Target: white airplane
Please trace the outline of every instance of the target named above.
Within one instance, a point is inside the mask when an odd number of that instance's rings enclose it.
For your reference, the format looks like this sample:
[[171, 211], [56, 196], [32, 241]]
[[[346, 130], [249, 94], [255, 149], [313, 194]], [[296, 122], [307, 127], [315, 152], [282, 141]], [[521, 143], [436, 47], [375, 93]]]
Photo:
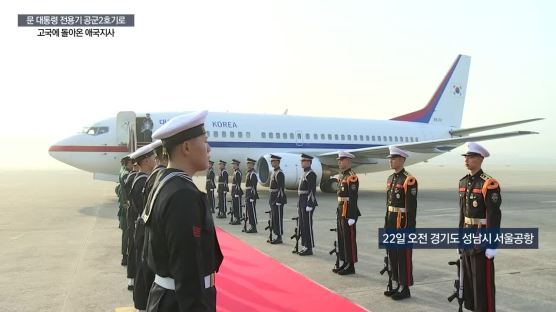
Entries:
[[[359, 173], [389, 170], [387, 159], [388, 147], [392, 145], [402, 148], [411, 154], [406, 163], [410, 165], [427, 160], [447, 152], [469, 141], [480, 141], [537, 133], [529, 131], [516, 131], [493, 134], [473, 135], [469, 134], [540, 120], [539, 118], [516, 121], [471, 128], [460, 128], [464, 106], [470, 62], [470, 56], [459, 55], [425, 107], [417, 111], [387, 120], [376, 120], [310, 117], [303, 116], [250, 114], [209, 112], [205, 125], [211, 150], [211, 159], [230, 161], [234, 159], [244, 160], [248, 157], [258, 159], [257, 168], [260, 183], [268, 187], [271, 168], [269, 157], [273, 153], [282, 157], [281, 167], [285, 174], [287, 188], [296, 189], [302, 173], [299, 154], [303, 153], [315, 156], [312, 167], [317, 174], [321, 190], [327, 192], [335, 191], [335, 181], [332, 177], [339, 172], [336, 157], [337, 150], [345, 150], [354, 154], [353, 167]], [[71, 166], [94, 173], [95, 179], [117, 181], [121, 158], [150, 141], [150, 134], [171, 118], [181, 113], [161, 113], [139, 114], [128, 111], [118, 113], [116, 117], [100, 121], [85, 129], [82, 133], [66, 138], [50, 147], [49, 152], [52, 157]]]

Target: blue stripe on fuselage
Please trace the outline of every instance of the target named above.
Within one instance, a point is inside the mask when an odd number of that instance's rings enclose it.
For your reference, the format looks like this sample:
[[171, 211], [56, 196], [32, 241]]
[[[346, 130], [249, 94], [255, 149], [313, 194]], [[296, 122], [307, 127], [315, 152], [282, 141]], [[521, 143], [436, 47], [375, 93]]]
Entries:
[[212, 147], [217, 148], [266, 148], [289, 149], [322, 149], [345, 150], [373, 147], [381, 146], [383, 145], [371, 144], [352, 144], [330, 143], [306, 143], [284, 142], [241, 142], [211, 141], [209, 140], [208, 144]]

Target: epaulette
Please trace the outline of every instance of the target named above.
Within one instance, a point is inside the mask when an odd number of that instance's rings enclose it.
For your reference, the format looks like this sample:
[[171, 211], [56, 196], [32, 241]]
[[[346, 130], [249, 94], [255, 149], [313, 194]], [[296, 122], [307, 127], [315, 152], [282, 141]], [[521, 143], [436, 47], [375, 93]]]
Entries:
[[468, 175], [466, 175], [462, 177], [459, 181], [462, 181], [468, 177]]
[[409, 176], [413, 176], [406, 170], [404, 170], [403, 173], [404, 175]]
[[494, 178], [493, 177], [483, 172], [480, 177], [482, 179], [486, 181], [486, 180], [490, 179]]

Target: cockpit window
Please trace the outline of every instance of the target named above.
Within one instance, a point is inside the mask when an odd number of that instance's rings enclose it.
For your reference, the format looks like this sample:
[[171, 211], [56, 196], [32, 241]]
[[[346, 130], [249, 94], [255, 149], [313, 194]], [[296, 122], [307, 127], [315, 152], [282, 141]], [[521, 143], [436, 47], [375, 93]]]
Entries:
[[99, 126], [101, 127], [84, 127], [82, 131], [82, 133], [90, 135], [94, 135], [94, 136], [103, 134], [108, 132], [109, 131], [109, 127], [105, 127]]

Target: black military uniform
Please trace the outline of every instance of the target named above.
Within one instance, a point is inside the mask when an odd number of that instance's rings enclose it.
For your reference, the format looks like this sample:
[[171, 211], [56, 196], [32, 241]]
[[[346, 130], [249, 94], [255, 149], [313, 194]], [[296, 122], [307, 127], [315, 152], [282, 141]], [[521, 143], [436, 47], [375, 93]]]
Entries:
[[[256, 204], [256, 200], [259, 199], [257, 188], [258, 178], [253, 168], [247, 172], [245, 184], [246, 194], [246, 209], [248, 221], [250, 225], [250, 229], [247, 230], [247, 233], [257, 233], [257, 227], [256, 229], [257, 221]], [[248, 158], [246, 162], [255, 164], [253, 163], [257, 162], [254, 159]]]
[[[282, 243], [283, 225], [283, 215], [284, 205], [287, 204], [287, 200], [285, 192], [285, 177], [282, 171], [279, 166], [272, 172], [270, 180], [270, 195], [269, 202], [271, 210], [271, 223], [273, 232], [277, 236], [274, 240], [269, 243], [273, 244], [278, 244]], [[281, 157], [275, 155], [271, 155], [271, 161], [276, 160], [280, 161]]]
[[[416, 225], [417, 194], [418, 188], [416, 179], [412, 176], [403, 167], [399, 172], [391, 174], [387, 180], [386, 205], [385, 223], [383, 228], [398, 229], [410, 228], [414, 229]], [[392, 296], [392, 299], [397, 300], [409, 297], [409, 286], [413, 285], [412, 248], [395, 248], [387, 250], [388, 258], [392, 272], [392, 280], [398, 283], [398, 287], [394, 287], [392, 291], [388, 290], [383, 293], [387, 296]], [[400, 284], [403, 287], [402, 291], [398, 292]]]
[[[148, 297], [150, 289], [154, 280], [154, 272], [148, 267], [146, 253], [145, 243], [148, 239], [145, 232], [145, 220], [144, 222], [145, 208], [143, 211], [137, 222], [136, 233], [137, 259], [138, 257], [137, 270], [134, 286], [133, 297], [135, 308], [141, 310], [145, 310], [147, 306]], [[155, 182], [159, 180], [159, 176], [166, 166], [162, 165], [158, 165], [147, 178], [143, 190], [143, 195], [145, 206], [149, 201], [149, 195]]]
[[121, 242], [121, 250], [122, 256], [121, 265], [123, 266], [127, 265], [127, 230], [126, 213], [127, 207], [129, 203], [125, 186], [125, 182], [129, 174], [129, 172], [126, 165], [129, 161], [129, 156], [127, 156], [122, 159], [122, 167], [120, 171], [119, 180], [117, 191], [119, 207], [117, 215], [119, 220], [119, 227], [122, 231]]
[[[340, 275], [355, 274], [354, 264], [358, 261], [357, 254], [356, 231], [356, 223], [360, 213], [357, 202], [358, 198], [359, 181], [355, 172], [351, 168], [342, 172], [338, 180], [339, 188], [337, 192], [338, 197], [337, 216], [337, 227], [339, 259], [343, 261], [343, 265], [338, 268], [332, 270]], [[349, 225], [349, 219], [356, 221], [351, 225]]]
[[[316, 191], [316, 184], [317, 174], [309, 167], [304, 169], [304, 172], [299, 185], [298, 190], [299, 199], [298, 200], [298, 227], [301, 238], [301, 243], [304, 248], [303, 250], [299, 251], [299, 255], [312, 255], [312, 248], [316, 245], [314, 244], [313, 225], [313, 217], [314, 209], [318, 204], [315, 197]], [[313, 157], [303, 154], [301, 156], [301, 160], [312, 161]]]
[[210, 165], [208, 171], [207, 169], [206, 182], [207, 199], [211, 212], [214, 213], [215, 211], [215, 198], [214, 191], [216, 188], [215, 179], [215, 175], [213, 167], [212, 167], [214, 162], [213, 161], [209, 161]]
[[[242, 215], [242, 203], [243, 191], [241, 187], [242, 173], [239, 168], [234, 170], [234, 175], [232, 181], [232, 193], [231, 191], [232, 198], [233, 220], [230, 224], [237, 225], [241, 223], [240, 219]], [[239, 161], [234, 159], [231, 164], [235, 164], [239, 165], [240, 163]]]
[[[148, 264], [155, 274], [155, 280], [149, 294], [147, 312], [180, 311], [216, 311], [216, 299], [215, 276], [223, 260], [210, 209], [207, 204], [206, 194], [197, 189], [190, 176], [181, 170], [173, 168], [167, 168], [159, 175], [160, 179], [153, 187], [153, 195], [145, 211], [146, 234], [148, 238], [146, 254]], [[165, 148], [169, 151], [171, 161], [173, 154], [172, 149], [186, 141], [205, 134], [203, 124], [207, 111], [200, 113], [193, 113], [174, 117], [153, 134], [154, 139], [161, 139]]]
[[[216, 218], [226, 218], [227, 208], [226, 194], [229, 192], [228, 181], [228, 173], [224, 167], [219, 173], [218, 182], [218, 190], [217, 188], [219, 204], [218, 209], [219, 207], [219, 212]], [[226, 162], [220, 160], [220, 164], [226, 165]]]
[[136, 271], [135, 262], [135, 254], [131, 254], [131, 252], [134, 248], [134, 238], [135, 222], [137, 215], [132, 206], [131, 198], [132, 196], [131, 189], [136, 176], [138, 175], [138, 171], [131, 171], [128, 175], [125, 182], [124, 186], [126, 193], [128, 201], [125, 212], [127, 229], [127, 239], [126, 246], [127, 260], [127, 266], [128, 290], [133, 290], [133, 280], [135, 276]]
[[[502, 201], [499, 184], [495, 179], [480, 170], [473, 175], [467, 175], [459, 181], [460, 211], [459, 228], [467, 228], [471, 227], [478, 228], [484, 227], [489, 228], [500, 228], [501, 220], [501, 212], [500, 207]], [[494, 259], [489, 259], [485, 254], [485, 249], [477, 249], [464, 250], [462, 259], [463, 263], [464, 283], [463, 287], [464, 303], [465, 308], [474, 311], [495, 311], [495, 292]]]

